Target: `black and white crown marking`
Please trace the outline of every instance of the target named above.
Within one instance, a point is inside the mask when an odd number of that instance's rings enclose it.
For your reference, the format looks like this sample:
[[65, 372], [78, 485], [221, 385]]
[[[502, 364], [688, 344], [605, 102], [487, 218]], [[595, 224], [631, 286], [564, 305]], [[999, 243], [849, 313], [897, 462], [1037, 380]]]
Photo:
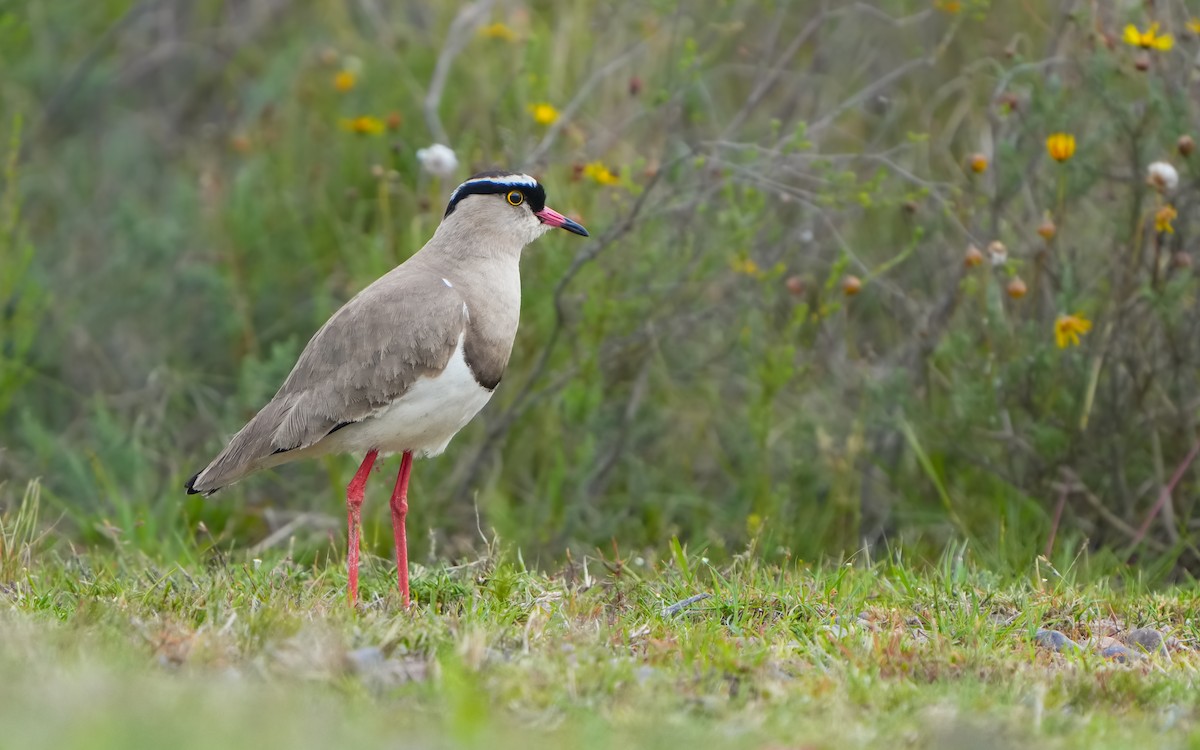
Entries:
[[448, 217], [454, 210], [459, 202], [470, 195], [489, 194], [503, 194], [515, 189], [521, 191], [525, 196], [525, 201], [535, 213], [545, 208], [545, 190], [535, 179], [527, 175], [502, 171], [487, 171], [474, 175], [455, 189], [450, 198], [443, 218]]

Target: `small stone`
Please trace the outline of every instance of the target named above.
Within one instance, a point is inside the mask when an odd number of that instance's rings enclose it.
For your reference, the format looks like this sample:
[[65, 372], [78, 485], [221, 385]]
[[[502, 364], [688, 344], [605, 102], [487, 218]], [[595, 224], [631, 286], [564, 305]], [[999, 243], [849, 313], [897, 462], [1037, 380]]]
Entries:
[[836, 624], [824, 626], [821, 631], [825, 633], [832, 639], [839, 639], [844, 638], [852, 632], [851, 628], [848, 625]]
[[346, 664], [350, 671], [360, 673], [376, 669], [382, 665], [387, 658], [379, 647], [365, 647], [346, 653]]
[[1036, 632], [1034, 638], [1035, 642], [1042, 647], [1060, 653], [1070, 652], [1079, 650], [1079, 646], [1064, 634], [1056, 630], [1040, 629]]
[[1138, 654], [1131, 652], [1126, 646], [1119, 644], [1114, 644], [1103, 649], [1100, 653], [1103, 658], [1123, 664], [1125, 664], [1142, 657]]
[[1162, 633], [1152, 628], [1138, 628], [1126, 634], [1124, 638], [1125, 643], [1129, 646], [1147, 653], [1164, 654], [1166, 650]]

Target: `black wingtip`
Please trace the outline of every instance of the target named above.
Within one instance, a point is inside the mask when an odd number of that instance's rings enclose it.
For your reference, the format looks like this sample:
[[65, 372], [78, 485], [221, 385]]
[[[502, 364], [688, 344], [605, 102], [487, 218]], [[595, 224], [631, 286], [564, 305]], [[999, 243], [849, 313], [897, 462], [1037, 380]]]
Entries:
[[194, 489], [194, 484], [201, 472], [198, 472], [188, 479], [184, 485], [188, 495], [195, 494], [200, 494], [202, 491]]

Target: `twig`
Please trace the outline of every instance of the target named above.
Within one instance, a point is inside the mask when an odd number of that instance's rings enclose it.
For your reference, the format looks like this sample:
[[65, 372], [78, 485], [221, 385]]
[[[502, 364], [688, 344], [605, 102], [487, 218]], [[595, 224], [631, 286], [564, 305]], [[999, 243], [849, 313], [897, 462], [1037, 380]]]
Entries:
[[663, 617], [673, 616], [677, 614], [687, 607], [693, 604], [711, 597], [710, 593], [701, 593], [689, 597], [663, 608], [662, 613]]
[[450, 25], [442, 50], [438, 58], [423, 105], [426, 124], [435, 142], [446, 144], [450, 140], [438, 114], [438, 110], [452, 63], [469, 41], [474, 29], [484, 20], [495, 0], [479, 0], [475, 3], [462, 7]]
[[1169, 500], [1176, 486], [1183, 476], [1187, 469], [1200, 451], [1200, 440], [1193, 444], [1192, 448], [1173, 474], [1167, 485], [1163, 487], [1158, 498], [1132, 540], [1130, 554], [1144, 538], [1151, 524], [1155, 518]]
[[577, 89], [573, 98], [562, 110], [557, 120], [550, 125], [542, 139], [529, 155], [524, 160], [525, 168], [530, 168], [538, 163], [552, 145], [560, 132], [584, 103], [596, 85], [623, 65], [646, 47], [645, 42], [639, 42], [598, 69]]
[[256, 555], [275, 546], [289, 537], [298, 529], [306, 526], [334, 528], [335, 526], [330, 524], [328, 517], [320, 514], [301, 513], [270, 534], [265, 538], [247, 550], [249, 554]]
[[1062, 514], [1069, 492], [1068, 486], [1064, 484], [1060, 488], [1059, 497], [1056, 506], [1049, 535], [1045, 547], [1043, 554], [1048, 560], [1051, 557]]
[[[1060, 471], [1065, 481], [1061, 483], [1053, 483], [1052, 487], [1059, 488], [1066, 487], [1069, 492], [1078, 492], [1101, 517], [1111, 525], [1131, 538], [1136, 537], [1137, 531], [1106, 506], [1082, 481], [1075, 472], [1063, 466]], [[1145, 544], [1152, 547], [1159, 552], [1166, 552], [1166, 546], [1154, 539], [1146, 539]]]

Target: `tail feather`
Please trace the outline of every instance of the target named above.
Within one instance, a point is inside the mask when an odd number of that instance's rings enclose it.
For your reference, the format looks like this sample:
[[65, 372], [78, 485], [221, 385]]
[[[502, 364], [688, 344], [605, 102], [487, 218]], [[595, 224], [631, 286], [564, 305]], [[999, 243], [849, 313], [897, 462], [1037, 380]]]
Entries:
[[288, 452], [275, 447], [273, 438], [274, 434], [289, 411], [289, 402], [276, 399], [269, 403], [236, 434], [210, 464], [190, 478], [185, 485], [188, 494], [203, 494], [207, 496], [231, 484], [260, 469], [287, 461], [280, 454]]
[[218, 487], [203, 489], [197, 489], [195, 485], [203, 470], [192, 475], [185, 483], [184, 486], [188, 495], [201, 494], [206, 497], [212, 495], [223, 487]]

